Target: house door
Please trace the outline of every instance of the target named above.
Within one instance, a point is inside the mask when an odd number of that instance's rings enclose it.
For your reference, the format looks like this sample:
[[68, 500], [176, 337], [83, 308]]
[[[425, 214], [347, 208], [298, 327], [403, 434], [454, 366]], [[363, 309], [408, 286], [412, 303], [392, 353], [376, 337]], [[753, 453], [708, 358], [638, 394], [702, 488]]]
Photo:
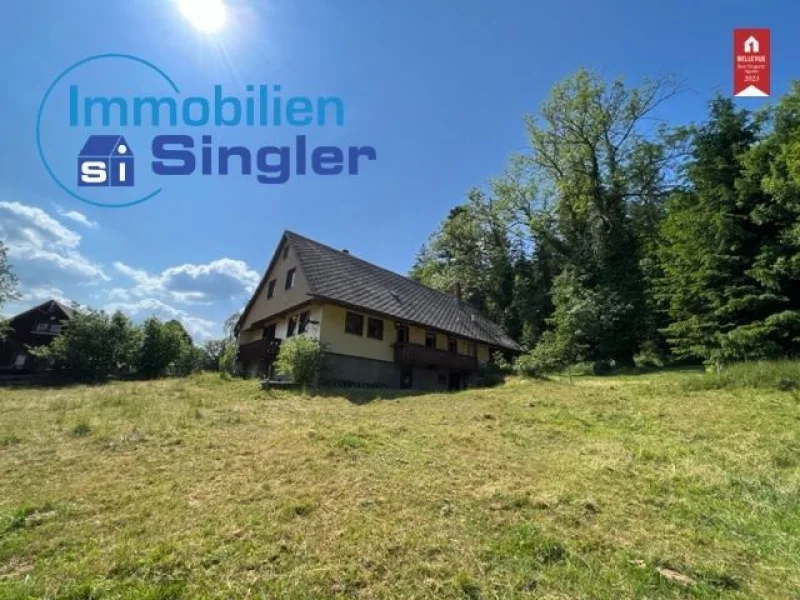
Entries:
[[401, 379], [400, 386], [403, 389], [409, 389], [413, 387], [413, 371], [411, 367], [406, 367], [401, 370], [400, 379]]
[[457, 391], [461, 389], [461, 374], [457, 371], [450, 371], [449, 375], [448, 384], [448, 389], [451, 391]]

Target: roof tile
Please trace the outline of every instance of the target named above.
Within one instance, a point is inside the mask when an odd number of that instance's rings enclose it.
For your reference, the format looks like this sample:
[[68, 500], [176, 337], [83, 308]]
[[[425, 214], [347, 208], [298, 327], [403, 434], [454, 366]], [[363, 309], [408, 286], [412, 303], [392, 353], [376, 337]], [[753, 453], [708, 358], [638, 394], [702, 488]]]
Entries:
[[464, 301], [372, 264], [349, 254], [288, 231], [285, 235], [297, 256], [302, 271], [308, 283], [312, 295], [387, 315], [445, 331], [452, 334], [484, 342], [496, 346], [517, 351], [521, 350], [520, 346], [498, 325]]

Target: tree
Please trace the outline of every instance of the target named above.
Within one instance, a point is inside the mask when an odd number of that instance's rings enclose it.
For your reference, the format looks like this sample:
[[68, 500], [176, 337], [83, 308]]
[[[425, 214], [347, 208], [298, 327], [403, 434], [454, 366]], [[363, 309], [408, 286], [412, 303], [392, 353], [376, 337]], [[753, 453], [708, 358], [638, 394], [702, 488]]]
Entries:
[[[7, 260], [7, 248], [0, 240], [0, 309], [8, 302], [16, 299], [20, 296], [17, 291], [18, 281], [12, 270], [10, 265]], [[7, 324], [4, 320], [0, 319], [0, 343], [5, 339], [7, 328]]]
[[0, 308], [10, 301], [17, 299], [19, 295], [17, 291], [18, 285], [18, 281], [12, 270], [11, 266], [8, 262], [7, 257], [7, 248], [4, 243], [0, 240]]
[[723, 358], [723, 339], [736, 328], [751, 321], [764, 303], [770, 300], [749, 272], [758, 244], [758, 237], [748, 214], [751, 209], [740, 202], [737, 190], [742, 174], [742, 159], [756, 141], [758, 126], [745, 110], [737, 110], [731, 100], [719, 97], [712, 101], [708, 123], [690, 129], [691, 156], [686, 166], [688, 189], [675, 193], [668, 202], [667, 215], [661, 227], [661, 243], [657, 252], [662, 273], [658, 296], [668, 310], [671, 322], [664, 330], [676, 356], [717, 360]]
[[539, 117], [529, 117], [526, 121], [531, 150], [525, 158], [534, 174], [554, 198], [552, 205], [539, 214], [541, 244], [547, 244], [565, 266], [569, 266], [581, 280], [581, 285], [607, 299], [616, 298], [625, 309], [614, 315], [615, 328], [607, 341], [596, 338], [588, 341], [595, 355], [602, 346], [605, 359], [613, 359], [620, 364], [630, 364], [644, 336], [647, 287], [640, 263], [643, 254], [634, 219], [634, 208], [663, 201], [664, 170], [675, 157], [664, 132], [649, 125], [654, 110], [679, 90], [671, 80], [648, 81], [638, 88], [628, 88], [619, 80], [607, 85], [598, 75], [581, 71], [555, 87], [543, 105]]
[[64, 327], [61, 334], [48, 346], [32, 349], [32, 353], [50, 362], [56, 372], [71, 379], [86, 381], [99, 381], [111, 376], [127, 376], [134, 372], [140, 338], [138, 331], [125, 316], [118, 312], [111, 317], [102, 311], [73, 307], [73, 314]]
[[604, 361], [613, 353], [614, 337], [620, 322], [626, 320], [632, 307], [625, 304], [622, 298], [604, 288], [594, 289], [586, 285], [585, 279], [571, 268], [567, 268], [555, 279], [552, 291], [554, 310], [552, 316], [547, 320], [550, 329], [543, 334], [535, 348], [518, 363], [518, 369], [536, 374], [560, 369], [582, 361]]
[[139, 354], [138, 367], [139, 376], [150, 378], [159, 377], [167, 374], [169, 368], [178, 361], [187, 344], [185, 333], [182, 327], [175, 326], [175, 322], [163, 323], [155, 317], [150, 317], [143, 323], [143, 340]]
[[[783, 96], [773, 110], [767, 110], [755, 117], [756, 124], [763, 118], [766, 133], [743, 154], [741, 178], [737, 182], [737, 205], [748, 214], [745, 225], [750, 243], [742, 247], [749, 261], [747, 273], [756, 283], [758, 290], [746, 299], [748, 318], [721, 338], [721, 354], [737, 358], [751, 358], [797, 356], [800, 351], [800, 83], [796, 82], [789, 93]], [[738, 311], [739, 303], [729, 303], [729, 310]]]
[[323, 366], [324, 354], [320, 342], [305, 335], [299, 335], [287, 339], [281, 344], [280, 351], [276, 360], [276, 368], [278, 373], [289, 378], [293, 381], [304, 386], [315, 384]]
[[475, 189], [470, 191], [466, 203], [452, 209], [446, 219], [421, 250], [410, 273], [411, 278], [450, 294], [458, 284], [463, 299], [506, 327], [510, 334], [517, 337], [521, 330], [521, 323], [514, 305], [514, 291], [516, 275], [514, 265], [519, 255], [513, 244], [507, 222], [496, 199], [482, 191]]
[[211, 339], [205, 341], [202, 348], [204, 353], [203, 368], [210, 370], [221, 370], [220, 360], [224, 353], [229, 342], [227, 339]]

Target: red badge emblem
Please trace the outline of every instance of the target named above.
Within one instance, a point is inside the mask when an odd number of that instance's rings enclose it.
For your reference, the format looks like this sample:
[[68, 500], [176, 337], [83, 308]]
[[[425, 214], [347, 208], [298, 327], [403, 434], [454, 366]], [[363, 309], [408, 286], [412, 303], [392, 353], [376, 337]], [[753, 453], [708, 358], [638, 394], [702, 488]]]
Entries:
[[770, 29], [759, 28], [761, 29], [734, 29], [734, 95], [738, 97], [766, 97], [770, 95]]

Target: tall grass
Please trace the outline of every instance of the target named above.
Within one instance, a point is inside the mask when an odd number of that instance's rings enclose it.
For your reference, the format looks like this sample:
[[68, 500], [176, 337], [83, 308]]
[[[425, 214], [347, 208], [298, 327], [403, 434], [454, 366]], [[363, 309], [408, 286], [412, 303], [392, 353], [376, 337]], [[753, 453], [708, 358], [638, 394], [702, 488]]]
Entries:
[[783, 361], [760, 361], [736, 363], [725, 366], [718, 372], [710, 371], [699, 377], [687, 379], [682, 382], [684, 389], [695, 390], [722, 389], [766, 389], [780, 391], [789, 391], [800, 390], [800, 361], [781, 360]]

